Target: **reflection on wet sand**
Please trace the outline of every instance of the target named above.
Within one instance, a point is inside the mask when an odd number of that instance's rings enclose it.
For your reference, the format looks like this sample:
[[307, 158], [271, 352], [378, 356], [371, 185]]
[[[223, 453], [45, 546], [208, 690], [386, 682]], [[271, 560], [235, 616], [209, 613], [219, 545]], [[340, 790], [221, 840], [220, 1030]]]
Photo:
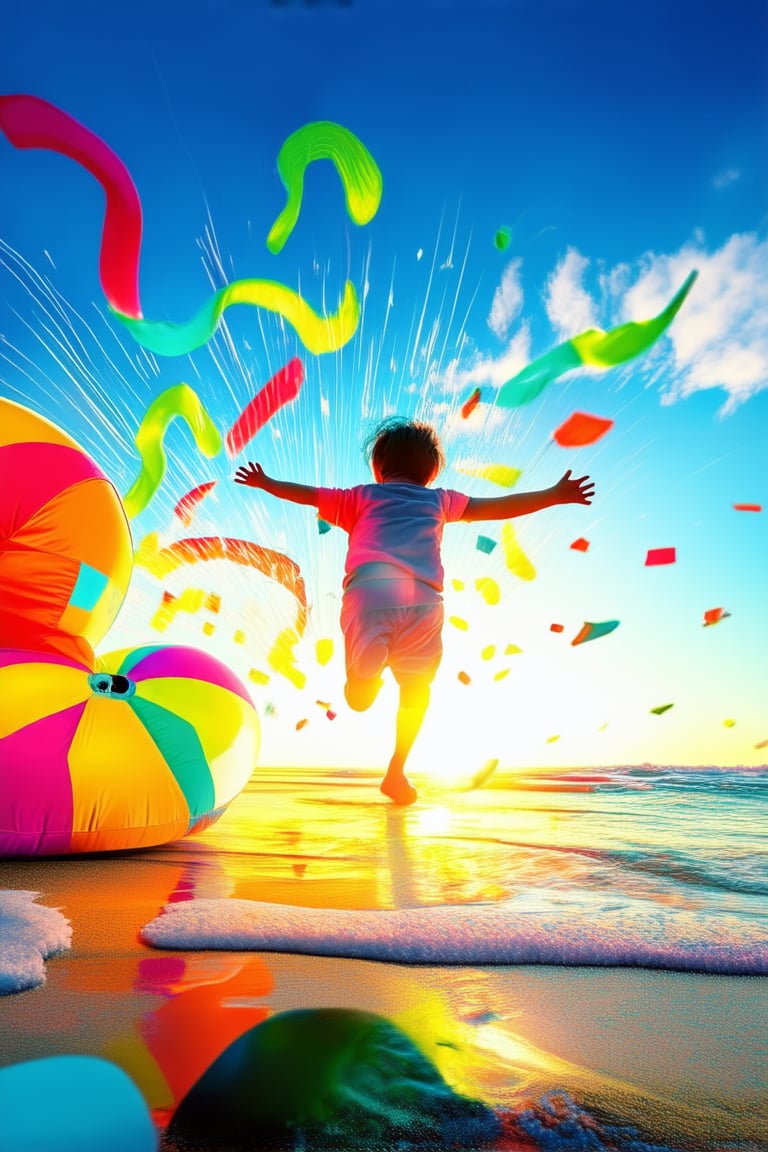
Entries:
[[276, 954], [155, 952], [138, 941], [139, 931], [165, 904], [200, 897], [249, 899], [322, 908], [383, 908], [498, 901], [527, 883], [595, 867], [589, 856], [525, 852], [525, 841], [549, 845], [567, 843], [584, 796], [524, 797], [502, 824], [489, 820], [490, 800], [441, 794], [413, 810], [398, 810], [381, 801], [365, 777], [319, 783], [295, 773], [290, 782], [263, 777], [236, 802], [220, 823], [198, 837], [153, 851], [89, 858], [0, 863], [0, 887], [38, 891], [44, 904], [59, 908], [73, 925], [73, 950], [48, 962], [44, 987], [0, 1000], [0, 1064], [71, 1051], [106, 1056], [130, 1073], [161, 1123], [200, 1075], [233, 1039], [275, 1013], [305, 1007], [355, 1008], [386, 1015], [409, 1035], [457, 1091], [510, 1107], [554, 1089], [565, 1090], [589, 1108], [615, 1114], [661, 1140], [766, 1140], [768, 1131], [763, 1115], [759, 1051], [766, 1024], [765, 980], [631, 970], [528, 967], [474, 968], [417, 968], [363, 961]]

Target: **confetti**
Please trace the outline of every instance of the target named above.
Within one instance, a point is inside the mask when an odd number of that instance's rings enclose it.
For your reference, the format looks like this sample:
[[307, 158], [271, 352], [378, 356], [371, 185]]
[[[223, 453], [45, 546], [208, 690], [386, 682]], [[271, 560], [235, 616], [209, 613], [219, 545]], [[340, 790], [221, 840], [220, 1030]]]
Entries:
[[321, 638], [316, 641], [315, 648], [317, 664], [324, 666], [328, 664], [333, 656], [334, 646], [334, 642], [332, 638]]
[[571, 645], [574, 646], [591, 641], [611, 633], [618, 627], [620, 622], [617, 620], [609, 620], [601, 622], [585, 622], [576, 637], [571, 641]]
[[615, 421], [579, 412], [575, 412], [553, 432], [553, 438], [561, 447], [579, 447], [589, 445], [595, 442], [599, 439], [613, 427]]
[[704, 617], [703, 626], [705, 627], [714, 625], [718, 623], [722, 620], [732, 615], [721, 607], [704, 611]]
[[300, 359], [294, 358], [270, 379], [246, 406], [227, 434], [225, 440], [227, 454], [231, 457], [235, 457], [279, 409], [297, 397], [304, 379], [304, 369]]
[[495, 548], [498, 542], [484, 535], [479, 535], [477, 538], [476, 545], [476, 549], [489, 555]]
[[676, 562], [676, 550], [673, 546], [668, 548], [650, 549], [647, 553], [645, 561], [645, 566], [658, 566], [671, 564]]
[[464, 403], [461, 408], [461, 417], [466, 420], [476, 408], [480, 402], [482, 395], [480, 387], [474, 389], [470, 396]]
[[459, 630], [467, 631], [469, 627], [468, 622], [463, 618], [456, 616], [449, 616], [447, 621]]
[[183, 496], [174, 507], [174, 514], [181, 519], [185, 527], [189, 526], [193, 518], [193, 511], [201, 502], [204, 498], [216, 485], [217, 481], [208, 481], [197, 486]]
[[523, 550], [517, 538], [515, 530], [511, 523], [507, 521], [502, 525], [501, 534], [501, 542], [507, 569], [519, 578], [528, 581], [534, 579], [536, 575], [536, 569]]
[[512, 232], [510, 228], [506, 226], [503, 226], [497, 230], [494, 236], [494, 246], [500, 251], [505, 251], [510, 245], [512, 237]]
[[468, 465], [457, 466], [456, 470], [462, 474], [488, 480], [501, 487], [514, 487], [522, 474], [522, 470], [507, 465], [495, 463]]
[[481, 595], [488, 605], [496, 605], [500, 600], [501, 594], [499, 586], [496, 580], [490, 577], [484, 576], [476, 579], [475, 584], [476, 589]]

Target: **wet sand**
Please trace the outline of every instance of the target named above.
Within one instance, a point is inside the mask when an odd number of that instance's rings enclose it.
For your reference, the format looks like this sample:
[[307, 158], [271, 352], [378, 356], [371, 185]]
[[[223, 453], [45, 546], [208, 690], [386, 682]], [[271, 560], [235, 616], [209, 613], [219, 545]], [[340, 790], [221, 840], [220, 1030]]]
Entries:
[[148, 948], [138, 934], [167, 902], [199, 897], [240, 898], [315, 907], [378, 908], [502, 898], [498, 869], [448, 850], [439, 837], [426, 835], [461, 798], [435, 794], [414, 810], [398, 811], [380, 800], [371, 777], [351, 774], [318, 787], [316, 780], [280, 771], [243, 795], [216, 826], [197, 838], [149, 851], [100, 857], [0, 863], [0, 887], [37, 891], [43, 904], [60, 909], [73, 925], [72, 950], [48, 961], [46, 983], [38, 989], [0, 998], [0, 1065], [47, 1055], [77, 1052], [105, 1056], [123, 1067], [136, 1081], [161, 1125], [194, 1081], [231, 1040], [269, 1015], [294, 1008], [345, 1007], [382, 1013], [406, 1031], [458, 1090], [496, 1104], [514, 1106], [554, 1089], [565, 1090], [586, 1107], [638, 1126], [647, 1137], [688, 1147], [719, 1148], [738, 1141], [768, 1148], [768, 1122], [765, 1117], [768, 984], [765, 978], [709, 976], [634, 969], [522, 967], [420, 967], [282, 954], [227, 952], [171, 952]]

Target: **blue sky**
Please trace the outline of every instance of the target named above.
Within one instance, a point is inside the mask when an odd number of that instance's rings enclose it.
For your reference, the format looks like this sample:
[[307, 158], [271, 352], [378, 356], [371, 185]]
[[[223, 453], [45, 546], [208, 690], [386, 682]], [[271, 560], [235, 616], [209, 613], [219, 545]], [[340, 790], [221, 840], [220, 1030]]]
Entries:
[[[235, 3], [140, 3], [130, 6], [34, 4], [17, 13], [0, 46], [3, 91], [35, 93], [62, 107], [104, 138], [128, 165], [145, 208], [140, 295], [148, 317], [186, 320], [215, 287], [240, 276], [264, 276], [299, 288], [314, 308], [334, 310], [348, 277], [364, 299], [363, 320], [352, 342], [338, 353], [311, 358], [290, 329], [266, 313], [232, 308], [214, 341], [188, 358], [147, 357], [108, 318], [96, 275], [103, 195], [89, 176], [61, 156], [16, 151], [1, 139], [0, 393], [37, 408], [81, 440], [124, 493], [138, 470], [132, 438], [150, 399], [175, 382], [188, 381], [224, 432], [256, 389], [293, 355], [303, 356], [307, 380], [297, 401], [273, 420], [245, 454], [276, 473], [312, 483], [354, 483], [367, 478], [358, 446], [364, 424], [395, 409], [436, 421], [453, 465], [501, 461], [523, 469], [519, 488], [548, 486], [567, 468], [594, 476], [598, 495], [592, 507], [550, 510], [514, 525], [538, 575], [526, 582], [506, 571], [500, 546], [489, 556], [477, 550], [475, 525], [446, 530], [447, 609], [471, 625], [466, 633], [446, 627], [446, 658], [413, 764], [440, 776], [492, 755], [509, 764], [765, 763], [768, 626], [763, 577], [767, 513], [737, 513], [733, 502], [768, 503], [764, 461], [768, 406], [768, 250], [767, 225], [768, 17], [763, 3], [644, 5], [467, 2]], [[289, 552], [304, 571], [313, 613], [298, 659], [309, 680], [303, 692], [276, 676], [253, 693], [275, 712], [263, 721], [267, 762], [385, 763], [395, 695], [388, 689], [370, 717], [354, 717], [341, 702], [342, 664], [317, 665], [313, 644], [335, 630], [344, 541], [337, 532], [320, 537], [310, 514], [232, 487], [232, 462], [201, 460], [182, 426], [167, 435], [170, 464], [163, 490], [133, 524], [135, 541], [156, 529], [166, 542], [185, 534], [171, 511], [181, 494], [204, 479], [221, 480], [190, 531], [242, 536]], [[104, 649], [156, 636], [150, 623], [163, 588], [203, 587], [223, 594], [214, 636], [202, 634], [203, 616], [175, 618], [167, 642], [204, 644], [242, 672], [262, 667], [271, 641], [293, 612], [288, 594], [231, 565], [207, 565], [163, 585], [141, 571]], [[607, 373], [575, 373], [523, 408], [504, 411], [484, 403], [466, 423], [457, 412], [472, 386], [492, 390], [560, 339], [659, 312], [694, 267], [700, 278], [669, 333], [645, 358]], [[280, 255], [269, 255], [264, 239], [285, 199], [274, 165], [281, 144], [297, 127], [316, 119], [336, 120], [364, 141], [384, 174], [384, 196], [374, 221], [360, 229], [346, 218], [338, 177], [327, 162], [308, 169], [300, 222]], [[551, 441], [553, 430], [575, 409], [612, 418], [613, 430], [593, 446], [567, 451]], [[584, 620], [622, 620], [612, 635], [574, 649], [569, 643]], [[440, 483], [490, 496], [501, 490], [448, 467]], [[499, 579], [502, 602], [488, 608], [473, 587], [482, 574]], [[646, 569], [646, 550], [675, 545], [677, 564]], [[445, 731], [458, 717], [454, 764], [444, 766]], [[732, 614], [715, 628], [702, 628], [703, 612], [717, 606]], [[63, 334], [47, 318], [57, 306], [72, 326]], [[504, 253], [492, 241], [502, 224], [513, 233]], [[338, 718], [328, 722], [315, 698], [333, 702]], [[587, 554], [568, 548], [577, 535], [591, 540]], [[249, 633], [246, 647], [231, 641], [240, 625]], [[659, 718], [649, 709], [670, 701], [676, 706]], [[524, 650], [504, 662], [507, 642]]]

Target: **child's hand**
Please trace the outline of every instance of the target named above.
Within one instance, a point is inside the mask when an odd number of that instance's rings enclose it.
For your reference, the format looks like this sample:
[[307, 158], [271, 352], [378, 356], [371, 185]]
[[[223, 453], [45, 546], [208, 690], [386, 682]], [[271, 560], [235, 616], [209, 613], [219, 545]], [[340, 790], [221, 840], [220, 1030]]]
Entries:
[[555, 486], [555, 492], [557, 496], [557, 502], [562, 504], [571, 503], [590, 504], [596, 487], [588, 475], [577, 479], [571, 479], [571, 470], [568, 470]]
[[259, 489], [263, 489], [266, 485], [268, 478], [259, 463], [250, 462], [245, 466], [241, 466], [237, 471], [235, 475], [235, 482], [241, 484]]

